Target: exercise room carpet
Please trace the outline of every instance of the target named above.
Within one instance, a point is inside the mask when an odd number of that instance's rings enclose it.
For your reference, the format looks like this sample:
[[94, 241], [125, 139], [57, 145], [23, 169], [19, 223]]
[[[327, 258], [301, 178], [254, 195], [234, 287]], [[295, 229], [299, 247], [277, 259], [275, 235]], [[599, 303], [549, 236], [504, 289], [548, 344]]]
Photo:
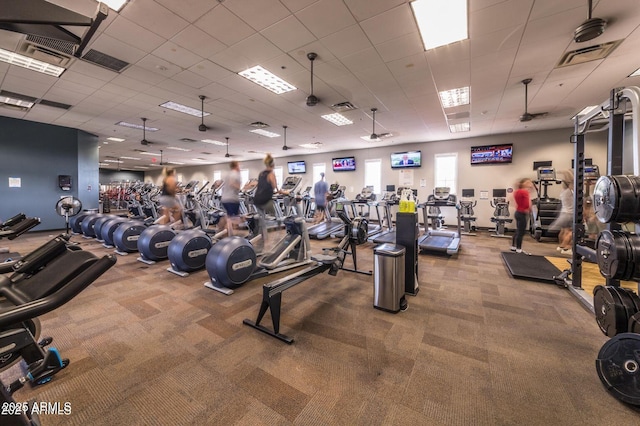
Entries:
[[[291, 346], [241, 324], [244, 318], [256, 319], [262, 292], [260, 282], [249, 282], [229, 297], [205, 288], [205, 270], [182, 279], [166, 271], [166, 262], [150, 266], [137, 262], [134, 255], [121, 257], [111, 270], [68, 304], [41, 318], [43, 334], [53, 336], [55, 345], [72, 363], [49, 383], [36, 389], [23, 388], [14, 395], [18, 401], [71, 402], [71, 416], [42, 415], [42, 425], [458, 425], [640, 425], [640, 413], [618, 402], [602, 386], [594, 366], [597, 353], [607, 338], [601, 333], [593, 317], [565, 288], [510, 278], [499, 253], [509, 248], [510, 241], [483, 234], [463, 237], [460, 253], [451, 257], [423, 255], [419, 257], [420, 292], [408, 298], [409, 310], [394, 315], [373, 308], [373, 278], [341, 271], [336, 278], [323, 274], [283, 293], [281, 331], [296, 340]], [[23, 254], [47, 241], [52, 232], [28, 234], [6, 244]], [[555, 254], [555, 243], [538, 243], [527, 236], [523, 248], [541, 257]], [[362, 269], [373, 269], [372, 246], [359, 246], [359, 264]], [[74, 237], [81, 247], [98, 255], [109, 252], [97, 243]], [[335, 244], [335, 240], [312, 241], [314, 251]]]
[[529, 255], [523, 253], [507, 252], [502, 252], [501, 255], [505, 263], [507, 269], [512, 277], [517, 278], [554, 284], [554, 276], [560, 275], [561, 271], [557, 268], [543, 256]]

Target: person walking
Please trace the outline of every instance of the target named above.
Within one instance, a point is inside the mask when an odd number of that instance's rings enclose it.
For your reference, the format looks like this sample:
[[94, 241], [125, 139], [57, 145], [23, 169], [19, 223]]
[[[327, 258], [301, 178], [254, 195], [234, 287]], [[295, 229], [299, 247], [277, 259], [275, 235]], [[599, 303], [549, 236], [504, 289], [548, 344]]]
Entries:
[[159, 202], [161, 206], [161, 217], [155, 222], [159, 224], [172, 224], [181, 221], [181, 210], [180, 205], [176, 198], [176, 196], [178, 189], [178, 184], [174, 169], [166, 169], [164, 175]]
[[326, 216], [326, 206], [328, 193], [328, 185], [325, 179], [325, 173], [321, 172], [319, 181], [315, 183], [314, 188], [315, 210], [314, 219], [314, 223], [318, 223], [328, 216]]
[[241, 181], [240, 167], [239, 162], [234, 160], [229, 165], [230, 169], [224, 180], [224, 185], [222, 189], [221, 202], [226, 212], [225, 218], [227, 231], [227, 236], [233, 236], [233, 225], [238, 223], [240, 202], [239, 197], [242, 182]]
[[562, 185], [563, 189], [559, 196], [561, 203], [561, 209], [559, 215], [550, 226], [549, 229], [555, 231], [559, 231], [558, 237], [559, 243], [557, 249], [561, 254], [571, 256], [573, 255], [572, 246], [573, 248], [573, 220], [574, 214], [573, 179], [573, 173], [570, 171], [563, 171], [564, 177], [562, 181]]
[[517, 182], [516, 187], [517, 187], [513, 194], [514, 202], [515, 200], [516, 209], [514, 216], [516, 223], [516, 232], [512, 238], [511, 252], [530, 254], [522, 251], [523, 238], [526, 230], [527, 219], [530, 213], [531, 206], [530, 191], [534, 186], [530, 178], [522, 178]]

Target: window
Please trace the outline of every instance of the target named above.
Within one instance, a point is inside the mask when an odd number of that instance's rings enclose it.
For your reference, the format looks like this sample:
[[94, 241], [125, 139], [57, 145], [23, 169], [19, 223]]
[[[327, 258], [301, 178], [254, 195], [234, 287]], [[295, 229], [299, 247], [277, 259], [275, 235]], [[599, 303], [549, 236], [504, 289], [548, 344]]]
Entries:
[[274, 168], [274, 172], [276, 179], [277, 187], [280, 188], [281, 188], [283, 181], [283, 167], [281, 166], [279, 166]]
[[379, 159], [373, 159], [369, 160], [365, 160], [364, 181], [364, 186], [372, 186], [374, 194], [382, 194], [381, 186], [381, 182], [382, 176], [381, 167], [382, 161]]
[[222, 172], [220, 171], [214, 171], [213, 176], [213, 182], [217, 181], [222, 179]]
[[241, 178], [241, 187], [242, 187], [248, 182], [249, 178], [249, 170], [247, 169], [242, 169], [240, 170]]
[[450, 194], [456, 194], [457, 180], [457, 153], [446, 153], [442, 154], [435, 154], [434, 159], [435, 183], [435, 187], [450, 187]]
[[314, 183], [320, 180], [320, 173], [326, 173], [326, 164], [324, 163], [315, 163], [317, 164], [313, 164], [313, 169], [312, 182]]

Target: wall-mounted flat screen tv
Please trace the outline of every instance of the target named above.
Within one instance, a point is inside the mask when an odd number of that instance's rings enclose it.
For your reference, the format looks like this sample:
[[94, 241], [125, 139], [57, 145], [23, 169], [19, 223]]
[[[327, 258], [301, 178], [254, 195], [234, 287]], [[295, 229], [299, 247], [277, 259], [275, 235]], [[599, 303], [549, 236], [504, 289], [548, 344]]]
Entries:
[[288, 173], [291, 174], [305, 174], [306, 172], [306, 165], [305, 161], [296, 161], [292, 162], [288, 162]]
[[510, 163], [512, 162], [513, 146], [512, 144], [503, 144], [499, 145], [492, 145], [471, 147], [471, 165], [482, 164], [491, 164]]
[[391, 167], [395, 169], [396, 168], [406, 168], [421, 167], [421, 151], [409, 151], [407, 152], [400, 152], [391, 154]]
[[332, 158], [332, 165], [333, 171], [356, 171], [356, 166], [355, 157], [344, 157], [340, 158]]

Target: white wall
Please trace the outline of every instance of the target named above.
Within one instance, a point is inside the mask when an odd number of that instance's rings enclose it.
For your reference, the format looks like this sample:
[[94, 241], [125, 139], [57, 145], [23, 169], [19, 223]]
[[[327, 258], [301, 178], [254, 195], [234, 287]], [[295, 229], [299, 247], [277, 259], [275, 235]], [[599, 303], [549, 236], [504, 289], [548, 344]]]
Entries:
[[[412, 150], [421, 150], [423, 166], [414, 170], [414, 188], [418, 189], [419, 200], [424, 201], [433, 190], [434, 182], [434, 172], [433, 167], [435, 154], [454, 152], [458, 154], [458, 188], [474, 188], [478, 203], [474, 210], [477, 217], [477, 227], [492, 227], [491, 218], [493, 211], [488, 200], [479, 200], [481, 191], [488, 191], [490, 197], [494, 188], [511, 188], [520, 177], [536, 178], [533, 161], [553, 161], [553, 165], [558, 171], [570, 168], [574, 153], [574, 145], [570, 143], [572, 128], [549, 131], [518, 133], [463, 139], [398, 145], [355, 150], [316, 154], [302, 153], [276, 158], [276, 166], [284, 166], [286, 175], [287, 161], [306, 160], [308, 172], [302, 176], [302, 188], [313, 184], [320, 177], [311, 175], [312, 164], [325, 162], [327, 166], [327, 182], [332, 183], [336, 182], [346, 186], [346, 196], [354, 199], [364, 185], [364, 159], [382, 159], [383, 178], [382, 185], [391, 185], [400, 186], [400, 170], [391, 170], [389, 153]], [[511, 164], [470, 166], [470, 146], [503, 144], [513, 142], [513, 160]], [[599, 165], [602, 173], [606, 170], [606, 154], [607, 132], [587, 133], [586, 141], [585, 158], [592, 158], [594, 163]], [[214, 165], [182, 167], [176, 169], [186, 183], [191, 180], [212, 181], [214, 171], [221, 170], [223, 178], [228, 170], [228, 163]], [[332, 157], [356, 156], [356, 172], [333, 172], [331, 168]], [[250, 170], [250, 177], [257, 177], [260, 171], [264, 168], [261, 160], [241, 161], [241, 168]], [[162, 178], [161, 171], [144, 174], [146, 180], [160, 185]], [[456, 212], [452, 209], [443, 209], [447, 223], [454, 223]], [[559, 185], [555, 185], [549, 189], [549, 196], [557, 196], [560, 191]], [[279, 145], [273, 149], [272, 155], [277, 156], [282, 154]], [[425, 187], [420, 187], [420, 179], [425, 179]]]

